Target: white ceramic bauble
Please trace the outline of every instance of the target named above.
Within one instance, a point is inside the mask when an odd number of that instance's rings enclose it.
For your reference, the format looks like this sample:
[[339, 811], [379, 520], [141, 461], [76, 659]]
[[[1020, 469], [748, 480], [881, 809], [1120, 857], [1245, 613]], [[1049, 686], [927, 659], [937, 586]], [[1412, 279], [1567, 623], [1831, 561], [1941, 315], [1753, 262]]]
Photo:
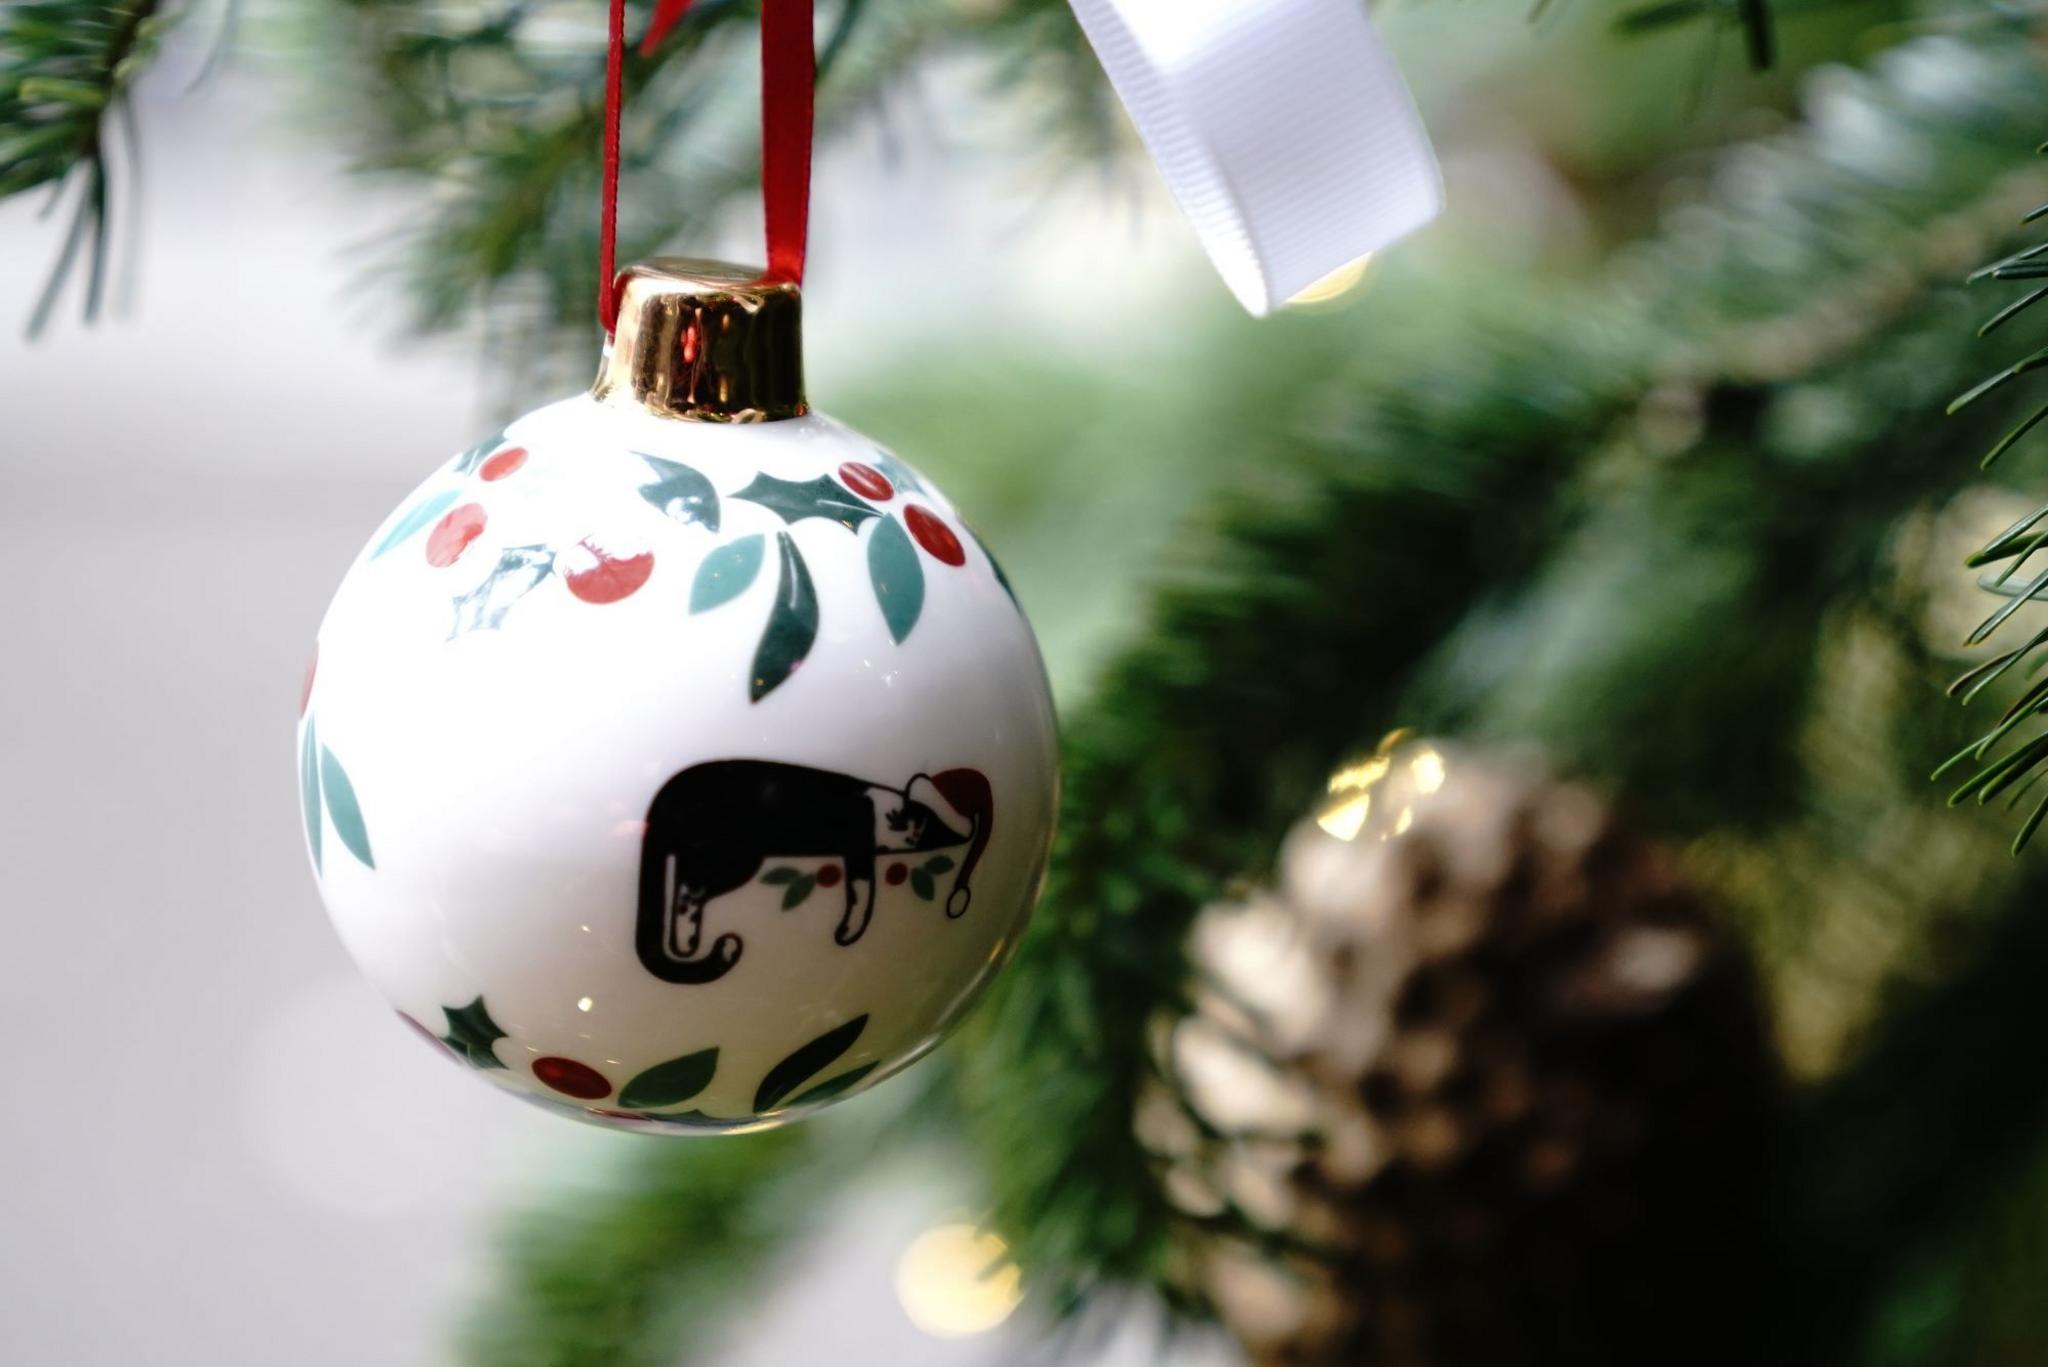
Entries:
[[1033, 636], [999, 569], [946, 499], [910, 468], [844, 426], [815, 414], [748, 424], [695, 421], [581, 395], [533, 412], [432, 475], [372, 538], [344, 579], [320, 630], [299, 733], [307, 838], [324, 900], [347, 949], [396, 1010], [494, 1083], [607, 1124], [671, 1132], [759, 1128], [875, 1084], [929, 1050], [997, 973], [1024, 927], [1048, 857], [1056, 796], [1056, 737], [1048, 684]]

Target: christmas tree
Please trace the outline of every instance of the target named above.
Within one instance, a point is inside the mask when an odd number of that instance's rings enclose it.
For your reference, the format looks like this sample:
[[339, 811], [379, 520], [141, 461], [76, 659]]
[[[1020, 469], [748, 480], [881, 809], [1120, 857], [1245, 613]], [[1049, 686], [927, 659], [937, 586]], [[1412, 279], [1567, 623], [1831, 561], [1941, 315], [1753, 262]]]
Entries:
[[[1567, 61], [1537, 35], [1572, 21], [1590, 80], [1638, 73], [1605, 114], [1654, 127], [1581, 180], [1577, 259], [1506, 252], [1526, 207], [1503, 199], [1489, 249], [1389, 261], [1353, 300], [1253, 325], [1219, 316], [1156, 349], [1147, 423], [1114, 425], [1122, 475], [1074, 433], [1129, 409], [1132, 387], [1019, 357], [1008, 389], [942, 367], [854, 406], [903, 451], [969, 448], [952, 482], [1054, 638], [1095, 589], [1059, 576], [1090, 480], [1154, 481], [1201, 507], [1154, 513], [1142, 606], [1098, 629], [1102, 660], [1064, 662], [1064, 807], [1051, 877], [1028, 938], [991, 996], [936, 1058], [845, 1115], [766, 1135], [640, 1146], [601, 1196], [518, 1216], [460, 1350], [474, 1364], [669, 1364], [801, 1234], [816, 1198], [906, 1145], [966, 1156], [1023, 1289], [1055, 1323], [1134, 1293], [1233, 1333], [1259, 1362], [2030, 1362], [2048, 1345], [2048, 1116], [2035, 975], [2048, 972], [2042, 852], [2024, 848], [2048, 808], [2042, 620], [2048, 509], [2035, 507], [2043, 264], [2048, 84], [2041, 15], [1977, 0], [1774, 12], [1761, 0], [1672, 2], [1537, 18], [1527, 62]], [[261, 19], [330, 54], [322, 88], [367, 172], [432, 182], [438, 210], [389, 256], [422, 330], [495, 320], [519, 374], [551, 375], [588, 351], [605, 54], [596, 7], [348, 0]], [[987, 82], [977, 98], [1028, 114], [1033, 156], [1090, 175], [1135, 145], [1065, 5], [1055, 0], [849, 0], [821, 7], [818, 110], [824, 136], [861, 125], [911, 73], [964, 58]], [[0, 192], [68, 195], [44, 323], [73, 279], [96, 308], [111, 218], [109, 162], [129, 81], [197, 11], [133, 1], [15, 4], [0, 12]], [[750, 136], [715, 97], [745, 64], [758, 6], [702, 0], [664, 44], [628, 57], [622, 241], [631, 257], [689, 242], [752, 185]]]

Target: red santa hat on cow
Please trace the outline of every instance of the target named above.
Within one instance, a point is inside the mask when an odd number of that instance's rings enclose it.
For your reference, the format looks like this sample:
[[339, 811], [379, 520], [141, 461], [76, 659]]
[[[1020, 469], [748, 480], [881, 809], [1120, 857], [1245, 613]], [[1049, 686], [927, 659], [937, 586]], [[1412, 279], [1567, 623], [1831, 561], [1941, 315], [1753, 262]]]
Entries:
[[916, 775], [905, 790], [907, 798], [925, 806], [950, 830], [965, 837], [967, 842], [946, 906], [947, 917], [957, 918], [965, 913], [971, 900], [970, 877], [988, 842], [993, 823], [993, 794], [986, 776], [973, 769], [953, 769], [930, 775]]

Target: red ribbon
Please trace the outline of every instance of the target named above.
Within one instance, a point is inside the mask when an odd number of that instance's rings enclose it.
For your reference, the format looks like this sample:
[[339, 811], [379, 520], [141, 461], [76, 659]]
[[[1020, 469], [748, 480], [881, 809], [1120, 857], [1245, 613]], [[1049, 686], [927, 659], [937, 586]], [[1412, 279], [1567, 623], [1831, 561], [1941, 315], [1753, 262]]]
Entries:
[[[768, 276], [799, 285], [804, 275], [807, 244], [814, 114], [815, 59], [812, 0], [762, 0], [762, 100], [763, 122], [762, 179], [766, 225]], [[616, 319], [616, 231], [619, 164], [619, 137], [624, 61], [624, 0], [611, 0], [608, 39], [600, 263], [601, 275], [599, 316], [608, 334], [614, 330]], [[639, 50], [643, 58], [651, 56], [688, 11], [692, 0], [658, 0]]]

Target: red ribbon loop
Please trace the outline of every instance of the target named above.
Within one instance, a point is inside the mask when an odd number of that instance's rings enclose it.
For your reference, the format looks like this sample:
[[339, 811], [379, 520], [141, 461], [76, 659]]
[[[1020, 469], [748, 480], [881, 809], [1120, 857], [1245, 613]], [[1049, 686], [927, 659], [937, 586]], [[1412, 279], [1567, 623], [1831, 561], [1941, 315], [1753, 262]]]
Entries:
[[[762, 182], [766, 223], [767, 268], [770, 278], [800, 284], [804, 275], [807, 245], [814, 115], [815, 65], [813, 0], [762, 0]], [[611, 0], [608, 40], [601, 233], [599, 317], [609, 335], [616, 324], [616, 232], [619, 165], [619, 136], [624, 64], [624, 0]], [[639, 50], [642, 58], [650, 56], [688, 12], [692, 0], [658, 0]]]

